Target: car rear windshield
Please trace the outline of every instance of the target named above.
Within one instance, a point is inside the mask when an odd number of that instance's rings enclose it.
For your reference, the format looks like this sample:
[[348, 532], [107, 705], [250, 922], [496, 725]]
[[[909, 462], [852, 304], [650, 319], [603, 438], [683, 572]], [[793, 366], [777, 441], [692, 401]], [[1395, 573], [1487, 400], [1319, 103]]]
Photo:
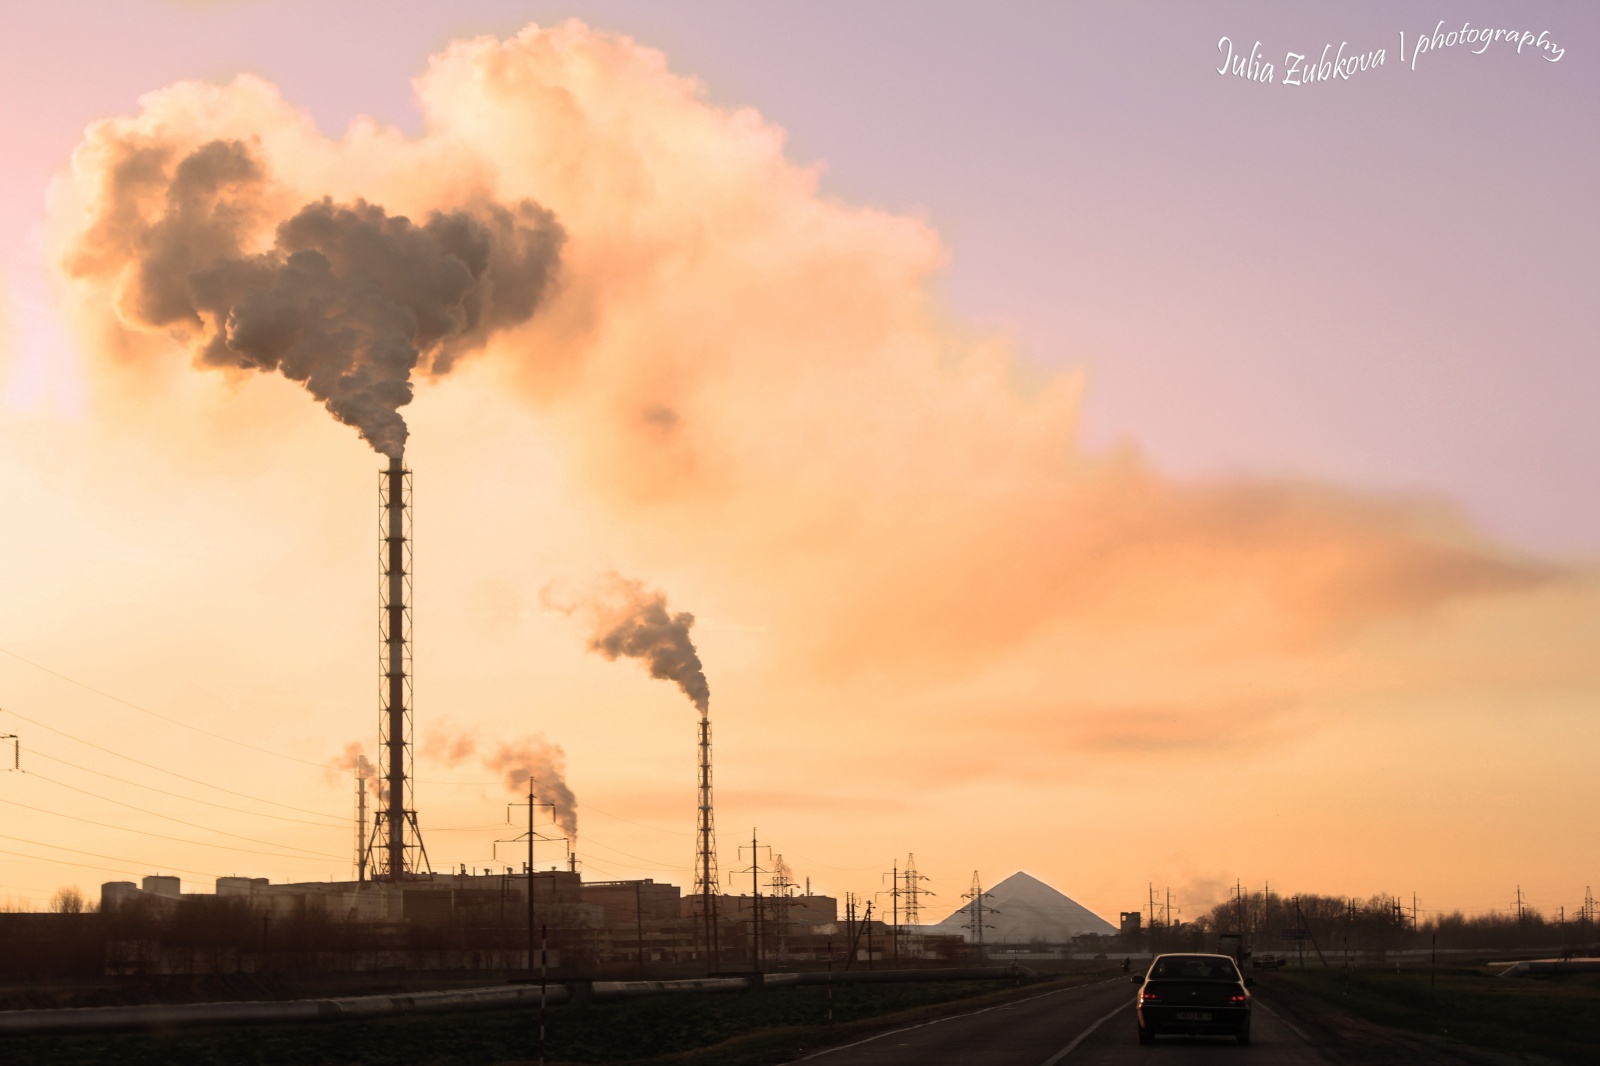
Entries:
[[1221, 957], [1193, 956], [1165, 956], [1156, 961], [1149, 976], [1158, 979], [1215, 980], [1238, 981], [1238, 972], [1232, 960]]

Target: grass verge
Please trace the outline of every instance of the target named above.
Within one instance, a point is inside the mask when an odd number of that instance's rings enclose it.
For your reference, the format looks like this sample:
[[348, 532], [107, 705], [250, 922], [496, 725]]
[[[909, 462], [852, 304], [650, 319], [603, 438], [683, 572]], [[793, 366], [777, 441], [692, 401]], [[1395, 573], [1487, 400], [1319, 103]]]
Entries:
[[[821, 1047], [862, 1038], [883, 1030], [1105, 978], [1103, 974], [1084, 973], [1018, 987], [997, 988], [993, 981], [843, 986], [833, 989], [833, 1024], [826, 1022], [829, 1003], [826, 987], [773, 988], [757, 994], [681, 994], [621, 1002], [563, 1006], [548, 1012], [547, 1062], [554, 1066], [621, 1066], [647, 1063], [677, 1066], [757, 1066], [784, 1061]], [[0, 1039], [0, 1060], [52, 1066], [83, 1066], [115, 1061], [121, 1066], [161, 1066], [178, 1061], [190, 1066], [276, 1066], [286, 1063], [325, 1066], [489, 1066], [534, 1061], [536, 1010], [524, 1009], [308, 1025], [229, 1027], [150, 1032]]]
[[1490, 1051], [1537, 1054], [1556, 1061], [1593, 1064], [1600, 1060], [1600, 980], [1594, 974], [1551, 978], [1501, 978], [1482, 968], [1440, 968], [1431, 981], [1428, 971], [1331, 970], [1309, 969], [1276, 971], [1260, 983], [1270, 1002], [1275, 991], [1308, 995], [1369, 1022]]

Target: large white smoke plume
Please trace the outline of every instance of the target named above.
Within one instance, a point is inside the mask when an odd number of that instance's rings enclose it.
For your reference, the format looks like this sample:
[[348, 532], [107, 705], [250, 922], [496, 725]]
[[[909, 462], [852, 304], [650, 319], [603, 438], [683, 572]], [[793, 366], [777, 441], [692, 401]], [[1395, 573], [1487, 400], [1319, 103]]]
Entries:
[[362, 199], [340, 204], [327, 197], [303, 204], [283, 219], [276, 214], [289, 193], [276, 185], [258, 149], [238, 139], [215, 139], [182, 153], [174, 144], [110, 132], [97, 157], [89, 219], [66, 259], [72, 276], [110, 280], [123, 326], [167, 333], [187, 343], [198, 366], [280, 373], [304, 386], [337, 420], [350, 425], [381, 454], [399, 456], [408, 430], [399, 409], [413, 400], [412, 372], [443, 376], [462, 354], [482, 346], [493, 332], [529, 319], [551, 288], [564, 235], [553, 214], [525, 199], [509, 206], [483, 200], [455, 210], [430, 210], [421, 225]]
[[[334, 138], [261, 79], [175, 84], [143, 96], [137, 112], [92, 126], [56, 190], [52, 233], [99, 405], [127, 395], [124, 371], [172, 354], [175, 331], [203, 365], [288, 368], [347, 412], [378, 404], [375, 444], [393, 447], [396, 427], [383, 421], [419, 383], [482, 343], [486, 373], [456, 390], [495, 415], [537, 407], [537, 433], [484, 428], [482, 439], [550, 465], [548, 527], [574, 548], [562, 565], [674, 574], [754, 632], [739, 683], [767, 685], [777, 716], [807, 713], [818, 730], [866, 729], [861, 751], [909, 743], [922, 753], [900, 765], [928, 781], [1031, 772], [1055, 784], [1090, 751], [1145, 766], [1152, 758], [1214, 758], [1175, 736], [1275, 745], [1403, 682], [1444, 706], [1462, 707], [1460, 677], [1512, 678], [1525, 695], [1562, 670], [1590, 679], [1593, 669], [1565, 642], [1547, 665], [1513, 649], [1512, 632], [1579, 633], [1595, 613], [1567, 570], [1495, 545], [1447, 503], [1284, 476], [1172, 479], [1145, 461], [1135, 445], [1097, 452], [1077, 438], [1082, 378], [954, 320], [938, 296], [946, 251], [928, 221], [844, 202], [820, 191], [821, 171], [792, 160], [782, 131], [753, 110], [721, 107], [656, 49], [572, 22], [449, 44], [415, 81], [421, 123], [415, 136], [362, 119]], [[583, 632], [601, 654], [642, 661], [704, 709], [708, 695], [687, 617], [637, 586]], [[802, 795], [829, 751], [772, 768]], [[323, 325], [351, 343], [350, 366], [322, 364]], [[509, 532], [495, 572], [527, 543], [526, 527]], [[526, 200], [560, 219], [559, 285], [550, 287], [558, 230]], [[394, 277], [383, 271], [390, 257], [420, 265]], [[549, 570], [531, 563], [516, 580], [540, 581]], [[357, 403], [338, 390], [349, 382], [367, 390]], [[164, 429], [127, 404], [153, 437]]]

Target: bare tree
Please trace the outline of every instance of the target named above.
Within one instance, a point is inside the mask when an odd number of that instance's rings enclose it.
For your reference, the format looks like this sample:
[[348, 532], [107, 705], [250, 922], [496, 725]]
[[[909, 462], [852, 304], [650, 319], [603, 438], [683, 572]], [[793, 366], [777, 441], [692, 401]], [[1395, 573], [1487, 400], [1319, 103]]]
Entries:
[[64, 914], [79, 914], [85, 910], [84, 900], [81, 892], [76, 885], [58, 888], [49, 901], [48, 908], [50, 912]]

